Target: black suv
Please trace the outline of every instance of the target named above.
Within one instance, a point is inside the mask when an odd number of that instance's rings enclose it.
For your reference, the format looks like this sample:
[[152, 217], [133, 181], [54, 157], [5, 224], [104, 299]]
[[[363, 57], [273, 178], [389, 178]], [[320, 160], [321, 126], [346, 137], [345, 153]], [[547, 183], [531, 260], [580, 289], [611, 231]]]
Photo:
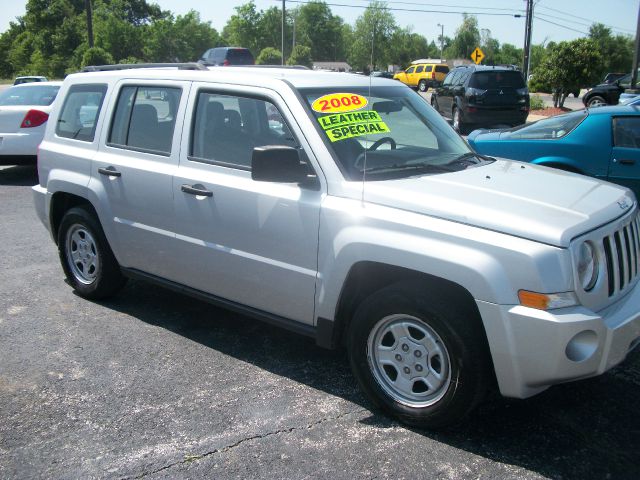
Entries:
[[441, 86], [437, 87], [431, 99], [431, 105], [444, 116], [452, 119], [454, 128], [460, 133], [464, 133], [472, 128], [514, 126], [525, 123], [529, 110], [529, 93], [521, 73], [513, 68], [505, 67], [477, 66], [473, 65], [458, 67], [451, 71], [444, 80]]
[[253, 56], [247, 48], [237, 47], [218, 47], [207, 50], [202, 56], [198, 62], [206, 66], [221, 66], [244, 65], [254, 65], [255, 61]]

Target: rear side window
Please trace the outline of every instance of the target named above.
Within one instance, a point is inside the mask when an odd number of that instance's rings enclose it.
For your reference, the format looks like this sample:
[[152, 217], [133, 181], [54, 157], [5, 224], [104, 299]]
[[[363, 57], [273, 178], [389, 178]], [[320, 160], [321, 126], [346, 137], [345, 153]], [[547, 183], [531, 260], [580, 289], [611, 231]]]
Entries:
[[254, 147], [269, 145], [282, 145], [297, 147], [297, 142], [276, 106], [265, 100], [204, 92], [201, 92], [198, 96], [193, 122], [190, 151], [189, 155], [191, 160], [201, 161], [248, 170], [250, 165]]
[[640, 118], [636, 117], [619, 117], [614, 119], [613, 123], [614, 139], [614, 146], [628, 148], [640, 148]]
[[171, 148], [177, 112], [181, 96], [181, 89], [172, 87], [140, 86], [126, 86], [121, 89], [113, 116], [108, 142], [110, 146], [129, 149], [167, 156], [171, 155]]
[[424, 71], [424, 66], [421, 65], [416, 68], [415, 73], [420, 73]]
[[446, 66], [436, 66], [435, 69], [436, 72], [441, 73], [447, 73], [449, 72], [449, 68]]
[[69, 138], [83, 141], [92, 142], [94, 139], [97, 121], [107, 89], [107, 85], [101, 84], [91, 84], [87, 85], [74, 85], [70, 87], [65, 98], [61, 111], [56, 123], [56, 135], [60, 137]]
[[516, 71], [483, 71], [481, 72], [475, 72], [470, 80], [469, 87], [481, 89], [510, 88], [520, 89], [525, 87], [524, 81], [522, 75]]
[[60, 86], [42, 86], [14, 86], [7, 89], [0, 94], [0, 106], [47, 106], [52, 104], [59, 90]]
[[432, 65], [426, 65], [425, 68], [425, 72], [427, 72], [427, 73], [432, 71], [433, 67]]

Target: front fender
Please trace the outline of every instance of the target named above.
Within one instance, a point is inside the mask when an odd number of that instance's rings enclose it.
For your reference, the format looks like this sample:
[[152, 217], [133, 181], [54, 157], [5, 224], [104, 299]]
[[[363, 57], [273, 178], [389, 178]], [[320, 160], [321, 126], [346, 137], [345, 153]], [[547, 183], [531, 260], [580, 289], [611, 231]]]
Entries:
[[319, 276], [316, 301], [317, 307], [316, 316], [334, 319], [342, 288], [352, 266], [360, 262], [374, 262], [411, 270], [451, 281], [463, 287], [477, 300], [498, 304], [513, 305], [518, 303], [517, 292], [521, 289], [543, 292], [556, 292], [572, 290], [572, 269], [570, 257], [566, 250], [532, 241], [463, 224], [378, 205], [363, 205], [358, 201], [330, 197], [324, 202], [321, 216], [319, 258]]

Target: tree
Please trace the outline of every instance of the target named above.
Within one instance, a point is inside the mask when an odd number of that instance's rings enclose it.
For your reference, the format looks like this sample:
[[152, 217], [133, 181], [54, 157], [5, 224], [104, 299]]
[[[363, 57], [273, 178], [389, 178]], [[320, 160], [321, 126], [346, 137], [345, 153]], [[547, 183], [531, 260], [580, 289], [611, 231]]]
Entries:
[[300, 65], [305, 66], [311, 68], [312, 64], [311, 49], [309, 47], [302, 45], [296, 45], [293, 49], [291, 55], [287, 61], [287, 65]]
[[93, 47], [86, 50], [82, 58], [82, 67], [93, 65], [99, 65], [112, 64], [114, 63], [113, 58], [110, 54], [103, 49], [99, 47]]
[[294, 17], [295, 18], [296, 44], [300, 44], [308, 46], [311, 50], [311, 55], [314, 60], [335, 60], [339, 49], [342, 50], [342, 36], [343, 20], [338, 16], [333, 15], [330, 8], [325, 2], [319, 1], [312, 1], [296, 9]]
[[387, 51], [387, 57], [388, 62], [394, 65], [407, 65], [413, 60], [421, 58], [428, 58], [434, 56], [439, 56], [439, 50], [435, 49], [435, 45], [431, 47], [423, 36], [416, 33], [412, 33], [409, 28], [404, 29], [400, 28], [394, 31], [391, 37]]
[[256, 60], [256, 64], [261, 65], [282, 65], [282, 55], [280, 51], [272, 47], [266, 47], [261, 51]]
[[208, 49], [219, 45], [221, 41], [217, 31], [211, 27], [209, 22], [202, 22], [198, 13], [192, 10], [183, 16], [178, 16], [175, 20], [172, 16], [155, 21], [146, 27], [145, 35], [146, 39], [143, 54], [144, 59], [151, 62], [196, 61]]
[[258, 12], [253, 1], [249, 1], [251, 2], [235, 7], [236, 14], [232, 15], [223, 29], [222, 35], [228, 45], [248, 48], [254, 54], [261, 50], [261, 34], [260, 30], [261, 12]]
[[463, 14], [463, 21], [456, 31], [456, 34], [451, 44], [447, 49], [446, 58], [469, 58], [471, 54], [480, 43], [480, 35], [477, 18], [473, 15]]
[[600, 23], [594, 23], [589, 30], [589, 37], [597, 47], [602, 59], [601, 65], [595, 66], [597, 73], [597, 79], [603, 78], [606, 73], [613, 72], [631, 72], [632, 66], [634, 47], [633, 40], [630, 36], [618, 35], [614, 37], [611, 33], [611, 29]]
[[387, 46], [393, 33], [397, 29], [393, 15], [388, 9], [386, 3], [378, 1], [372, 1], [361, 16], [356, 20], [350, 54], [348, 60], [351, 66], [359, 70], [375, 70], [377, 65], [387, 63], [388, 59], [388, 50]]
[[577, 90], [581, 87], [595, 83], [599, 75], [598, 70], [593, 67], [601, 64], [602, 58], [597, 46], [592, 39], [581, 38], [568, 42], [562, 42], [553, 45], [548, 54], [534, 72], [534, 77], [537, 81], [547, 83], [553, 89], [554, 93], [559, 93], [558, 106], [563, 107], [565, 97], [571, 92]]

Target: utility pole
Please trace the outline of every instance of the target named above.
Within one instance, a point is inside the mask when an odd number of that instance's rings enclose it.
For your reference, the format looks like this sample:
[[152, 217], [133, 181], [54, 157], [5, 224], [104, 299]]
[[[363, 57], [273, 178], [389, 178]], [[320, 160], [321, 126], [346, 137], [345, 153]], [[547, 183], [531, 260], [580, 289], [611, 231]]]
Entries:
[[523, 74], [525, 82], [528, 82], [530, 60], [531, 48], [532, 25], [533, 15], [533, 0], [527, 0], [526, 21], [524, 47]]
[[443, 52], [444, 32], [444, 25], [439, 23], [438, 22], [437, 26], [441, 27], [440, 46], [440, 60], [443, 60]]
[[87, 26], [88, 44], [91, 49], [94, 45], [94, 42], [92, 22], [92, 11], [91, 0], [85, 0], [85, 7], [87, 19]]
[[282, 0], [282, 16], [281, 35], [282, 61], [282, 65], [285, 65], [285, 50], [284, 52], [285, 46], [285, 20], [286, 16], [285, 9], [285, 4], [286, 0]]
[[636, 89], [637, 75], [638, 66], [639, 62], [640, 48], [640, 6], [639, 8], [637, 26], [635, 42], [635, 50], [633, 60], [632, 68], [631, 89], [634, 90]]

